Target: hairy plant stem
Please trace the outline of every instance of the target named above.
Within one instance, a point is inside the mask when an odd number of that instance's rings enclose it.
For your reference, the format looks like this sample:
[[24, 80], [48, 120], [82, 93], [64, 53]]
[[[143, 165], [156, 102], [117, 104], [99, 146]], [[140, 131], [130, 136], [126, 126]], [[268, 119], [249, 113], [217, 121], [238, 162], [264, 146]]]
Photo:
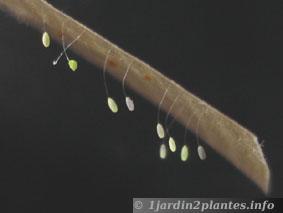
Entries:
[[[71, 47], [73, 51], [90, 62], [102, 68], [107, 53], [111, 48], [111, 53], [108, 60], [108, 72], [121, 82], [129, 64], [132, 63], [131, 67], [131, 71], [127, 77], [126, 83], [129, 87], [157, 106], [166, 88], [171, 86], [161, 107], [166, 113], [177, 95], [182, 94], [175, 104], [176, 106], [170, 112], [179, 122], [185, 126], [193, 112], [194, 115], [186, 127], [195, 133], [215, 150], [223, 156], [252, 180], [260, 187], [263, 192], [267, 193], [269, 189], [270, 175], [269, 169], [256, 136], [248, 130], [186, 90], [178, 84], [147, 64], [118, 47], [101, 36], [67, 15], [58, 10], [44, 0], [0, 0], [0, 9], [16, 17], [20, 22], [24, 22], [40, 31], [46, 30], [54, 40], [61, 42], [61, 31], [63, 23], [64, 25], [64, 36], [67, 44], [75, 38], [84, 30], [86, 30], [79, 40]], [[198, 120], [201, 116], [201, 120], [198, 126]]]

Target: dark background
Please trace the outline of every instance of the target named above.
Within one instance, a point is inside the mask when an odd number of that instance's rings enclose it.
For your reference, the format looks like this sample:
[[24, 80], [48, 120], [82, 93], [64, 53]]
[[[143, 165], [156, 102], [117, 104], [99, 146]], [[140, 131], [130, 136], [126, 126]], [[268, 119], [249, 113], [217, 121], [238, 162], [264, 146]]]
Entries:
[[[132, 113], [128, 112], [124, 105], [120, 83], [107, 76], [108, 85], [112, 95], [117, 99], [121, 110], [117, 115], [113, 115], [106, 106], [101, 70], [93, 66], [71, 52], [68, 53], [79, 61], [79, 70], [73, 74], [68, 68], [63, 58], [55, 69], [51, 63], [61, 50], [61, 46], [55, 43], [48, 49], [44, 49], [41, 42], [41, 34], [30, 27], [20, 24], [13, 18], [1, 12], [0, 19], [0, 200], [11, 208], [34, 210], [38, 212], [56, 212], [61, 209], [52, 207], [59, 204], [65, 212], [88, 212], [109, 197], [108, 207], [119, 205], [131, 206], [132, 197], [263, 197], [264, 195], [254, 184], [225, 160], [206, 145], [208, 160], [201, 163], [196, 154], [195, 135], [189, 134], [188, 140], [191, 150], [191, 157], [187, 164], [181, 163], [178, 155], [170, 155], [166, 161], [160, 161], [158, 154], [159, 143], [154, 132], [157, 108], [134, 93], [136, 111]], [[269, 196], [278, 197], [283, 196], [282, 143], [282, 78], [283, 4], [272, 3], [272, 1], [167, 1], [155, 0], [141, 1], [73, 0], [56, 0], [50, 2], [126, 50], [147, 62], [255, 133], [264, 144], [263, 150], [272, 171], [272, 188]], [[180, 145], [183, 141], [184, 128], [176, 124], [172, 130]]]

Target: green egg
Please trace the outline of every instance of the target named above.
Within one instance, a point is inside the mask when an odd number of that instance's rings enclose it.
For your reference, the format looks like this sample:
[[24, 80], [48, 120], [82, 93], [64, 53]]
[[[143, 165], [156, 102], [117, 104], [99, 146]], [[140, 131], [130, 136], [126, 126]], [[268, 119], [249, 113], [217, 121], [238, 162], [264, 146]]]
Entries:
[[42, 35], [42, 43], [45, 48], [48, 48], [50, 45], [50, 37], [48, 33], [46, 32], [45, 31]]
[[187, 145], [184, 145], [181, 150], [181, 159], [183, 162], [187, 161], [187, 160], [189, 156], [189, 150]]
[[176, 150], [176, 143], [173, 137], [170, 137], [169, 140], [169, 147], [171, 151], [171, 152], [175, 152]]
[[115, 100], [110, 97], [108, 97], [107, 101], [109, 109], [114, 113], [117, 113], [118, 111], [118, 106], [115, 101]]
[[78, 64], [76, 60], [71, 59], [71, 60], [68, 61], [69, 68], [73, 71], [75, 72], [77, 70], [78, 66]]

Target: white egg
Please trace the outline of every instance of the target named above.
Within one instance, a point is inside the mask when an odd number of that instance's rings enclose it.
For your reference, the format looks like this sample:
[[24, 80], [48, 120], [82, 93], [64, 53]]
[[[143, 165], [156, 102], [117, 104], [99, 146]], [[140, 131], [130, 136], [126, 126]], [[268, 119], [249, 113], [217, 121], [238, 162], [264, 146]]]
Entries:
[[161, 144], [160, 148], [159, 153], [161, 159], [165, 159], [167, 155], [167, 149], [165, 145], [166, 144]]
[[156, 127], [157, 134], [160, 139], [163, 139], [165, 137], [165, 133], [164, 128], [162, 124], [158, 123]]
[[197, 149], [199, 158], [202, 160], [205, 160], [207, 156], [206, 155], [205, 148], [204, 150], [203, 146], [199, 145]]
[[135, 108], [133, 100], [129, 97], [127, 96], [125, 100], [126, 102], [127, 107], [129, 111], [134, 111]]

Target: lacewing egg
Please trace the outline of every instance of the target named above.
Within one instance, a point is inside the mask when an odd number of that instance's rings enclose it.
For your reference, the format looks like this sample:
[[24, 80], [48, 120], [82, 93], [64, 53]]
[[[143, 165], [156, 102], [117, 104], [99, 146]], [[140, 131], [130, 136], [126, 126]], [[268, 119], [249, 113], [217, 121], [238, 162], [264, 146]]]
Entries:
[[158, 123], [156, 127], [157, 134], [160, 139], [163, 139], [165, 136], [165, 132], [162, 124]]
[[167, 149], [165, 145], [166, 144], [161, 144], [160, 148], [159, 153], [161, 159], [165, 159], [167, 155]]
[[45, 48], [48, 48], [50, 45], [50, 37], [48, 33], [46, 32], [45, 31], [42, 35], [42, 43]]
[[197, 149], [199, 158], [202, 160], [205, 160], [206, 158], [206, 153], [204, 148], [202, 147], [204, 146], [199, 145]]
[[126, 100], [126, 104], [127, 106], [129, 111], [134, 111], [135, 108], [133, 100], [129, 97], [126, 97], [125, 102]]
[[117, 113], [118, 111], [118, 107], [115, 101], [115, 100], [110, 97], [109, 96], [107, 100], [109, 109], [114, 113]]
[[187, 161], [187, 160], [189, 156], [189, 150], [187, 145], [184, 145], [181, 150], [181, 159], [183, 162]]
[[169, 147], [172, 152], [175, 152], [176, 150], [176, 145], [175, 141], [173, 137], [170, 137], [169, 140]]
[[74, 60], [72, 59], [68, 61], [69, 68], [73, 71], [76, 71], [78, 67], [78, 64], [76, 60]]

